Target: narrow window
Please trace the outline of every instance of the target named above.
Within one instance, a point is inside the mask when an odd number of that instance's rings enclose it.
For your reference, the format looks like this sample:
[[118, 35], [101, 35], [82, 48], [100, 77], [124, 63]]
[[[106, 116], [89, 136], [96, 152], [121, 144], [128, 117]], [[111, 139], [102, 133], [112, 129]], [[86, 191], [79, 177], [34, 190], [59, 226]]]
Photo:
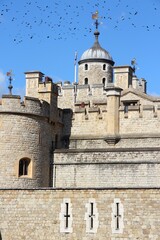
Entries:
[[22, 159], [19, 161], [19, 176], [25, 176], [29, 175], [29, 171], [30, 159], [24, 159], [26, 158]]
[[103, 86], [105, 87], [106, 83], [106, 78], [103, 78], [102, 81]]
[[68, 225], [70, 216], [69, 211], [69, 204], [67, 201], [65, 204], [66, 211], [65, 209], [66, 212], [64, 216], [65, 218], [65, 228], [68, 228], [69, 224]]
[[115, 217], [116, 221], [115, 226], [116, 226], [116, 230], [119, 230], [119, 225], [121, 224], [119, 224], [121, 216], [119, 212], [119, 204], [117, 201], [116, 206], [116, 213], [114, 217]]
[[91, 233], [96, 233], [98, 229], [99, 224], [98, 215], [99, 217], [96, 201], [95, 203], [95, 199], [89, 199], [89, 201], [86, 205], [87, 210], [85, 214], [86, 226], [86, 232]]
[[84, 80], [84, 84], [87, 85], [88, 83], [88, 78], [85, 78]]
[[106, 64], [103, 64], [103, 70], [106, 70]]
[[90, 216], [89, 214], [90, 222], [90, 229], [93, 229], [94, 218], [93, 207], [93, 202], [91, 202], [90, 205]]
[[85, 70], [88, 70], [88, 64], [85, 64]]
[[61, 211], [59, 215], [60, 219], [60, 232], [67, 233], [71, 233], [73, 231], [72, 226], [72, 205], [70, 199], [67, 198], [62, 200], [64, 201], [61, 204]]
[[112, 233], [123, 233], [124, 224], [123, 223], [123, 212], [124, 214], [123, 206], [120, 200], [121, 199], [115, 199], [113, 204], [112, 205], [112, 220], [111, 225], [112, 229]]

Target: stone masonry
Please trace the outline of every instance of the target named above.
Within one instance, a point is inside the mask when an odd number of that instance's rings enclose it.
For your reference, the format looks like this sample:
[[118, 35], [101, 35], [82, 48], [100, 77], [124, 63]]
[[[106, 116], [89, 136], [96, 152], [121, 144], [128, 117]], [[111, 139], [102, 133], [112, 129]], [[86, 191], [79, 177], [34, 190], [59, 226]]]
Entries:
[[53, 239], [70, 240], [137, 240], [160, 240], [160, 214], [160, 97], [148, 96], [146, 86], [146, 79], [136, 77], [135, 66], [114, 66], [114, 61], [108, 52], [100, 46], [98, 28], [95, 32], [95, 41], [92, 47], [83, 53], [78, 63], [78, 81], [73, 83], [65, 82], [53, 83], [52, 79], [39, 71], [25, 72], [26, 82], [26, 96], [22, 100], [20, 96], [10, 95], [3, 95], [0, 101], [0, 227], [0, 240], [49, 240]]

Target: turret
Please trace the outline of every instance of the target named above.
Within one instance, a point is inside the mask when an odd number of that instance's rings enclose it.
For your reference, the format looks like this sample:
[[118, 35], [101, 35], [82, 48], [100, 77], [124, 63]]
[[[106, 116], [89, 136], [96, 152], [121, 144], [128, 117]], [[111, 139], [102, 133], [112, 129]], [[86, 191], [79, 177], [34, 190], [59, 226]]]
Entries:
[[48, 103], [32, 97], [25, 97], [23, 102], [21, 102], [20, 96], [12, 95], [2, 95], [2, 101], [0, 105], [0, 129], [1, 127], [0, 136], [1, 139], [0, 144], [0, 157], [1, 161], [0, 176], [0, 180], [1, 188], [26, 188], [49, 187], [51, 184], [51, 162], [52, 158], [51, 153], [54, 138], [53, 134], [51, 130], [51, 124], [49, 123], [50, 107]]
[[100, 34], [98, 30], [96, 29], [94, 33], [95, 37], [95, 41], [93, 46], [89, 49], [84, 52], [81, 57], [79, 63], [79, 85], [87, 85], [87, 84], [91, 85], [98, 84], [102, 84], [105, 86], [113, 81], [113, 74], [112, 67], [114, 64], [114, 60], [113, 62], [112, 58], [108, 52], [100, 46], [98, 39], [98, 38]]
[[54, 122], [56, 121], [58, 116], [56, 116], [57, 110], [57, 103], [58, 91], [58, 87], [57, 85], [53, 83], [51, 78], [46, 76], [44, 78], [44, 74], [42, 72], [38, 71], [28, 71], [30, 72], [25, 72], [26, 82], [26, 96], [35, 97], [41, 100], [43, 100], [49, 103], [50, 105], [50, 121]]

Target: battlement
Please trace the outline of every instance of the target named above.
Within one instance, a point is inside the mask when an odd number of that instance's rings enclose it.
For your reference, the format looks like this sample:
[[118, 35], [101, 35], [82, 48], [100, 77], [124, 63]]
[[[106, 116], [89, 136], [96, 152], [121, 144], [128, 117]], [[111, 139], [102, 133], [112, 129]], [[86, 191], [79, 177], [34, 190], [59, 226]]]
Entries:
[[[155, 134], [159, 131], [160, 117], [160, 104], [156, 103], [150, 104], [135, 105], [125, 106], [121, 105], [117, 108], [117, 112], [113, 112], [113, 116], [117, 119], [111, 119], [112, 113], [112, 108], [110, 104], [107, 100], [103, 101], [95, 101], [93, 106], [89, 101], [80, 102], [76, 102], [73, 110], [72, 117], [72, 121], [71, 136], [74, 137], [78, 136], [83, 137], [88, 135], [90, 136], [105, 137], [113, 134], [131, 134], [137, 132], [141, 132], [142, 134], [149, 133], [155, 133]], [[64, 135], [67, 135], [67, 132], [64, 132]], [[147, 126], [152, 126], [151, 129]], [[156, 129], [154, 126], [157, 126]], [[113, 123], [115, 120], [115, 124]]]
[[47, 77], [45, 77], [45, 80], [40, 82], [39, 81], [39, 86], [38, 91], [39, 93], [43, 93], [44, 91], [44, 93], [51, 92], [57, 95], [58, 95], [58, 86], [54, 83], [53, 83], [51, 78]]
[[[134, 120], [137, 116], [137, 118], [141, 118], [143, 117], [147, 118], [151, 118], [151, 115], [149, 114], [152, 114], [152, 117], [160, 117], [160, 104], [157, 105], [157, 104], [154, 105], [150, 104], [146, 105], [140, 105], [122, 106], [122, 104], [119, 108], [120, 117], [129, 118], [134, 117]], [[103, 113], [108, 111], [107, 104], [107, 99], [104, 101], [93, 101], [92, 104], [93, 104], [92, 107], [90, 101], [86, 101], [82, 102], [80, 101], [75, 103], [75, 107], [73, 113], [75, 117], [75, 114], [84, 114], [88, 116], [88, 117], [84, 119], [88, 119], [90, 115], [90, 117], [92, 117], [92, 113], [96, 113], [96, 111], [98, 116], [100, 113], [103, 118]]]
[[119, 111], [121, 112], [119, 113], [124, 113], [124, 115], [122, 115], [126, 118], [129, 118], [133, 116], [133, 114], [135, 119], [135, 117], [140, 118], [144, 117], [147, 118], [156, 117], [160, 117], [160, 103], [159, 105], [155, 104], [157, 105], [153, 105], [149, 104], [151, 105], [138, 105], [124, 106], [120, 106]]
[[0, 113], [7, 113], [18, 114], [22, 114], [37, 115], [41, 117], [45, 117], [49, 118], [50, 111], [50, 107], [48, 103], [42, 100], [42, 101], [36, 98], [26, 96], [24, 97], [24, 101], [21, 101], [21, 97], [17, 95], [3, 95], [1, 101], [0, 109]]

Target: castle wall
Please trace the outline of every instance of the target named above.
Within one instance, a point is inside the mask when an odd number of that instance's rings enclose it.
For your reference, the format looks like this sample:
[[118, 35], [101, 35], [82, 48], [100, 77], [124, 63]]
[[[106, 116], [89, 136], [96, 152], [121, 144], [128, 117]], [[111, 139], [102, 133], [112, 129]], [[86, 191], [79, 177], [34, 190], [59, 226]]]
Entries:
[[[125, 240], [142, 239], [159, 240], [160, 216], [160, 210], [159, 205], [160, 193], [159, 189], [111, 189], [75, 190], [49, 190], [0, 190], [0, 200], [1, 198], [0, 211], [1, 216], [0, 221], [0, 232], [2, 240], [31, 240], [29, 239], [36, 240], [51, 240], [55, 239], [68, 240], [93, 240], [91, 239], [101, 240], [112, 239], [110, 240], [121, 239]], [[70, 217], [72, 217], [71, 226], [71, 231], [66, 233], [61, 228], [61, 219], [64, 215], [63, 212], [60, 216], [61, 210], [61, 205], [64, 201], [64, 199], [69, 199], [71, 204], [70, 213]], [[90, 232], [87, 228], [87, 222], [86, 217], [90, 214], [87, 214], [87, 203], [92, 200], [96, 205], [96, 212], [94, 209], [95, 219], [97, 227], [94, 232]], [[115, 222], [114, 203], [118, 200], [121, 204], [119, 212], [121, 232], [116, 232], [115, 227]]]
[[[8, 95], [2, 97], [2, 105], [0, 105], [0, 139], [1, 137], [0, 146], [0, 157], [1, 161], [0, 176], [1, 187], [5, 188], [9, 187], [16, 188], [32, 188], [36, 187], [49, 186], [50, 182], [50, 161], [52, 160], [50, 152], [52, 147], [53, 133], [50, 125], [48, 121], [49, 117], [49, 105], [45, 102], [41, 102], [37, 99], [26, 97], [23, 103], [20, 103], [20, 96], [6, 96]], [[24, 158], [30, 159], [30, 166], [29, 175], [19, 176], [19, 161]]]
[[63, 109], [66, 108], [73, 108], [74, 104], [74, 86], [70, 84], [66, 86], [61, 86], [60, 88], [60, 92], [58, 98], [58, 107]]
[[150, 104], [138, 106], [128, 106], [127, 112], [124, 108], [126, 107], [122, 106], [118, 109], [112, 108], [109, 109], [109, 103], [101, 101], [94, 103], [93, 107], [89, 107], [89, 101], [85, 101], [83, 107], [81, 102], [77, 103], [73, 113], [73, 117], [69, 119], [71, 120], [70, 124], [67, 123], [67, 120], [64, 120], [66, 124], [65, 128], [67, 132], [71, 133], [71, 137], [75, 139], [88, 137], [89, 138], [99, 138], [106, 137], [110, 134], [111, 130], [111, 126], [113, 122], [109, 114], [110, 111], [113, 111], [113, 118], [117, 113], [117, 119], [114, 126], [116, 130], [117, 134], [124, 135], [128, 135], [131, 137], [132, 134], [140, 134], [144, 135], [148, 134], [153, 135], [158, 134], [159, 130], [160, 130], [159, 126], [160, 122], [160, 109], [159, 105], [154, 105], [150, 103]]
[[[92, 85], [93, 84], [102, 84], [103, 82], [103, 78], [107, 79], [106, 80], [106, 85], [108, 82], [112, 82], [112, 68], [110, 64], [102, 62], [84, 62], [86, 63], [82, 63], [79, 65], [78, 74], [79, 84], [82, 85], [86, 84], [85, 83], [85, 78], [88, 78], [88, 84]], [[88, 66], [88, 70], [85, 70], [85, 65], [87, 64]], [[106, 65], [105, 70], [103, 70], [103, 65]]]
[[98, 107], [94, 107], [87, 110], [86, 110], [83, 108], [78, 108], [75, 110], [76, 112], [73, 116], [71, 132], [72, 137], [77, 136], [85, 136], [89, 135], [99, 136], [97, 135], [101, 134], [101, 136], [105, 136], [107, 131], [107, 112], [103, 112], [103, 114]]
[[156, 107], [152, 104], [148, 105], [143, 105], [140, 107], [133, 107], [135, 106], [128, 107], [128, 111], [129, 112], [125, 113], [124, 108], [121, 108], [119, 114], [120, 112], [120, 134], [133, 134], [137, 133], [146, 134], [146, 133], [151, 134], [156, 134], [160, 132], [160, 127], [159, 129], [160, 123], [160, 109], [159, 107], [155, 108]]
[[107, 138], [106, 136], [102, 136], [98, 137], [89, 135], [83, 136], [80, 137], [80, 136], [71, 137], [70, 140], [70, 149], [108, 149], [127, 148], [125, 147], [132, 149], [137, 148], [160, 147], [160, 139], [159, 134], [139, 134], [133, 133], [135, 134], [127, 134], [121, 135], [116, 144], [115, 145], [107, 143]]
[[[99, 150], [93, 149], [79, 150], [59, 150], [54, 153], [54, 171], [53, 175], [55, 187], [64, 187], [62, 186], [71, 187], [96, 187], [94, 188], [103, 187], [123, 187], [127, 188], [132, 187], [160, 187], [160, 174], [159, 176], [160, 168], [160, 154], [159, 150], [155, 150], [152, 148], [151, 150], [139, 149], [123, 149], [125, 150], [119, 149], [103, 149]], [[70, 177], [68, 179], [68, 172], [70, 173]]]

